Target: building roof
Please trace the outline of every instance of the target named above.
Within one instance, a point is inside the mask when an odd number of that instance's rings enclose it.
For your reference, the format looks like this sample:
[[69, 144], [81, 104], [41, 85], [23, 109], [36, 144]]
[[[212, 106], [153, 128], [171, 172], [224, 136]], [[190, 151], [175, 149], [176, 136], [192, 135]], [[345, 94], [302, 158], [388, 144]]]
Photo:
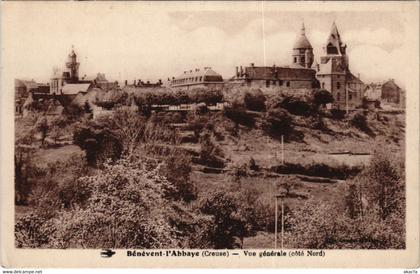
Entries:
[[223, 80], [222, 76], [213, 70], [209, 67], [205, 67], [204, 70], [197, 69], [188, 71], [184, 71], [184, 73], [175, 78], [175, 80], [188, 78], [192, 77], [207, 76], [220, 77], [220, 81], [224, 81]]
[[326, 43], [327, 47], [330, 44], [336, 48], [339, 54], [344, 54], [343, 49], [346, 46], [343, 42], [342, 44], [341, 38], [336, 25], [334, 21], [331, 28], [330, 34]]
[[293, 49], [312, 49], [312, 47], [310, 43], [305, 34], [305, 27], [303, 23], [302, 25], [301, 32], [300, 34], [297, 38], [294, 44]]
[[26, 87], [26, 88], [28, 91], [33, 89], [37, 89], [38, 87], [38, 85], [35, 81], [31, 80], [27, 80], [15, 79], [15, 87]]
[[274, 67], [263, 66], [259, 67], [255, 66], [245, 67], [246, 78], [254, 80], [274, 80], [278, 79], [287, 80], [308, 80], [313, 79], [315, 74], [315, 70], [309, 68], [297, 67], [278, 67], [272, 66]]
[[79, 93], [80, 92], [87, 92], [89, 89], [91, 85], [91, 83], [81, 83], [79, 84], [68, 84], [64, 85], [62, 89], [62, 93], [66, 95], [74, 95]]
[[355, 76], [350, 72], [349, 71], [346, 75], [346, 78], [347, 82], [356, 82], [362, 84], [364, 84], [363, 81], [359, 80], [361, 79]]
[[63, 113], [64, 109], [64, 108], [61, 103], [57, 100], [54, 99], [49, 103], [48, 108], [46, 112], [47, 115], [61, 115]]

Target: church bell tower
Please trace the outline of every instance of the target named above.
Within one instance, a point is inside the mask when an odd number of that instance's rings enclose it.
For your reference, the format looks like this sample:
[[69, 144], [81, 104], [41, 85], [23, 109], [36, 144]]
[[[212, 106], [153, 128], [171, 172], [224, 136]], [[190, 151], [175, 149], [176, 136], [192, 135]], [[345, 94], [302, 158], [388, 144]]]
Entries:
[[81, 63], [77, 62], [77, 56], [74, 50], [74, 48], [72, 45], [72, 50], [70, 54], [68, 56], [68, 60], [66, 63], [66, 68], [69, 69], [70, 74], [69, 77], [68, 82], [72, 82], [73, 83], [78, 82], [79, 78], [78, 73], [79, 75], [79, 68], [80, 64]]

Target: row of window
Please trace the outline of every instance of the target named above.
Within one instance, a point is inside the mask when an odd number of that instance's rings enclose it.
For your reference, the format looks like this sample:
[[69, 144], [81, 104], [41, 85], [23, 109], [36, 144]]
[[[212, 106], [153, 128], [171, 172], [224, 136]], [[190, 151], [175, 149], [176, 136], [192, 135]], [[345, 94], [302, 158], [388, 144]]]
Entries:
[[[305, 57], [301, 57], [300, 60], [301, 63], [305, 63]], [[297, 63], [297, 57], [294, 57], [294, 63]]]
[[270, 87], [270, 85], [274, 86], [278, 85], [279, 86], [285, 86], [289, 87], [290, 85], [290, 81], [276, 80], [266, 80], [266, 87]]
[[[348, 95], [348, 99], [349, 101], [353, 99], [353, 95], [352, 93], [349, 93]], [[336, 96], [337, 97], [337, 101], [340, 101], [341, 98], [340, 93], [339, 91]], [[358, 94], [356, 92], [354, 95], [355, 95], [355, 99], [356, 99], [358, 98]], [[345, 99], [345, 98], [346, 97], [342, 98]]]
[[181, 84], [194, 83], [198, 82], [202, 82], [203, 78], [202, 76], [192, 77], [180, 79], [174, 80], [173, 79], [172, 84], [176, 85]]

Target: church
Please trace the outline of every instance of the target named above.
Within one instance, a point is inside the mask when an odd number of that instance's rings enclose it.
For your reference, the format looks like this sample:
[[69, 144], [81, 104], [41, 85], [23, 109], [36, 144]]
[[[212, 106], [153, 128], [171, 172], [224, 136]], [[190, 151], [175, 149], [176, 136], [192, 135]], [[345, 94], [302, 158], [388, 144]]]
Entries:
[[354, 109], [362, 106], [363, 93], [365, 85], [360, 79], [351, 73], [349, 66], [348, 56], [346, 52], [346, 46], [342, 41], [335, 22], [332, 25], [330, 33], [323, 49], [324, 53], [320, 58], [319, 65], [315, 60], [312, 46], [305, 33], [305, 27], [303, 24], [293, 46], [290, 66], [255, 66], [252, 62], [250, 66], [242, 67], [236, 67], [235, 75], [230, 81], [238, 83], [251, 87], [264, 88], [275, 88], [281, 90], [311, 90], [315, 88], [325, 89], [331, 93], [334, 99], [333, 107], [344, 110], [349, 109]]
[[347, 46], [342, 41], [335, 22], [333, 24], [325, 46], [323, 47], [324, 55], [320, 57], [320, 64], [316, 64], [316, 76], [320, 83], [320, 88], [330, 91], [334, 99], [334, 107], [336, 108], [345, 110], [360, 107], [362, 103], [364, 87], [364, 83], [357, 77], [352, 74], [349, 67], [349, 59], [346, 50]]
[[288, 89], [309, 89], [318, 87], [319, 84], [315, 77], [316, 72], [312, 67], [314, 60], [313, 48], [306, 36], [304, 24], [301, 29], [301, 30], [293, 46], [292, 63], [290, 66], [255, 66], [253, 62], [249, 66], [243, 67], [236, 67], [236, 72], [231, 81], [238, 83], [242, 83], [249, 87], [265, 88]]

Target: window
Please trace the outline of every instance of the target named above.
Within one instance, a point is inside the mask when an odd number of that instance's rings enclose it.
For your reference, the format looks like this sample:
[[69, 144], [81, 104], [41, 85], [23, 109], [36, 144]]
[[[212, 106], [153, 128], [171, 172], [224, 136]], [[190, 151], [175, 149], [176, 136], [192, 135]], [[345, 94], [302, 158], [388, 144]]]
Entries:
[[294, 63], [297, 63], [297, 57], [294, 57]]
[[353, 94], [349, 93], [349, 100], [352, 100], [352, 95]]
[[338, 54], [338, 51], [336, 47], [331, 44], [328, 44], [327, 49], [327, 54]]
[[337, 82], [337, 89], [340, 89], [341, 85], [340, 82]]
[[322, 82], [322, 89], [325, 89], [325, 84], [326, 83]]
[[199, 79], [200, 83], [202, 80], [202, 76], [200, 76]]
[[279, 86], [282, 86], [283, 84], [283, 80], [279, 80]]
[[338, 91], [337, 96], [337, 101], [340, 101], [340, 93]]
[[286, 83], [287, 88], [288, 87], [290, 87], [290, 82], [288, 80]]
[[301, 63], [304, 63], [305, 61], [305, 57], [301, 57], [300, 60]]
[[270, 87], [270, 80], [266, 80], [266, 86], [267, 88]]

